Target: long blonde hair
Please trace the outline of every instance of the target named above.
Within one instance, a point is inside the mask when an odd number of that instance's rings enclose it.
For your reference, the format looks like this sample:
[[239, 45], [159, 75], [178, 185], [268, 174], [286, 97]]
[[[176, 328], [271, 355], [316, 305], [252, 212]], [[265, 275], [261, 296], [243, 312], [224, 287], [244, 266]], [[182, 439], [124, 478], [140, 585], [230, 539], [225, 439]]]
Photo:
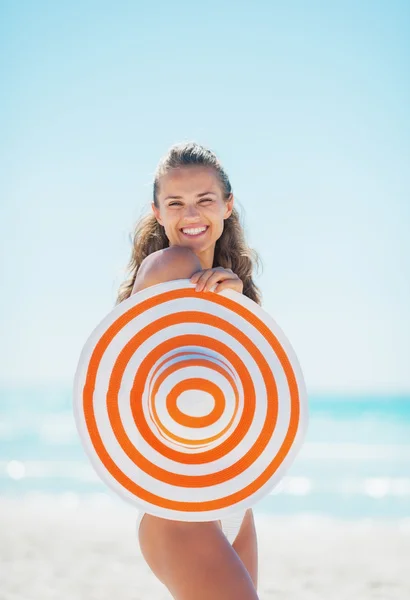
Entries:
[[[254, 265], [260, 266], [261, 262], [258, 253], [247, 245], [245, 238], [238, 211], [233, 207], [232, 213], [224, 222], [223, 232], [215, 245], [213, 268], [220, 267], [232, 270], [243, 282], [243, 294], [260, 305], [262, 295], [252, 278], [252, 274]], [[194, 142], [189, 142], [175, 145], [171, 147], [165, 157], [160, 160], [155, 174], [153, 188], [153, 203], [159, 208], [157, 195], [161, 176], [173, 169], [193, 165], [211, 167], [215, 170], [222, 186], [225, 202], [229, 199], [232, 189], [228, 177], [216, 155], [210, 150]], [[120, 303], [131, 295], [138, 270], [143, 260], [150, 254], [158, 250], [169, 247], [169, 242], [163, 226], [159, 224], [153, 213], [144, 216], [137, 222], [132, 238], [132, 252], [130, 260], [127, 266], [128, 276], [119, 289], [116, 304]]]

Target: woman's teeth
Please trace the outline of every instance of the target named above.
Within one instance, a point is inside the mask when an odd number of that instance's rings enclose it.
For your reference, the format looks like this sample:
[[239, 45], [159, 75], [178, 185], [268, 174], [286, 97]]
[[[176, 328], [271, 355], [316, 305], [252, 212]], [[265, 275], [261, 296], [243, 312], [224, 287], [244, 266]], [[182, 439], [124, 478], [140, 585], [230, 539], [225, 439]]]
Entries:
[[183, 233], [191, 236], [195, 236], [199, 235], [207, 230], [207, 227], [202, 227], [204, 228], [196, 228], [182, 229], [182, 231]]

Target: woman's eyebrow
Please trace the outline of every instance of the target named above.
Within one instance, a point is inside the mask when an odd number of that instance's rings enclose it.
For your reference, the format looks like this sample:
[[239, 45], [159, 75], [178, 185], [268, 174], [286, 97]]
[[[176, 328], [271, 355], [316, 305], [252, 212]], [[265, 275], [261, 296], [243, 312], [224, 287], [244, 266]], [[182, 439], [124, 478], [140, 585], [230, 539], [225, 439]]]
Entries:
[[[206, 192], [205, 192], [197, 194], [197, 197], [201, 197], [205, 195], [210, 195], [208, 194], [217, 195], [213, 192], [208, 191]], [[163, 200], [172, 199], [182, 199], [182, 196], [168, 196]]]

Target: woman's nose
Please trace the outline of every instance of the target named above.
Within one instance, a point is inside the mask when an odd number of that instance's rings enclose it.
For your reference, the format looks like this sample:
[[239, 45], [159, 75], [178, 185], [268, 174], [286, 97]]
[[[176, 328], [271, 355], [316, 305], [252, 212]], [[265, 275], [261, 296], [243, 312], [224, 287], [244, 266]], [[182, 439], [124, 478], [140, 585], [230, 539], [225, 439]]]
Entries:
[[197, 217], [201, 214], [196, 206], [187, 206], [184, 212], [184, 216], [190, 218]]

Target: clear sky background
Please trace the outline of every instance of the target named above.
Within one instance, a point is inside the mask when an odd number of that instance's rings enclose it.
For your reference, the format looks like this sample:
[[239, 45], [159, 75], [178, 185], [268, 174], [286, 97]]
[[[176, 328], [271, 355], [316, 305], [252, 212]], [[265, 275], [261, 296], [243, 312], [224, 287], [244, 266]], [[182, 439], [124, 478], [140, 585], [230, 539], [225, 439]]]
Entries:
[[71, 382], [83, 344], [93, 329], [112, 308], [130, 256], [130, 235], [139, 216], [149, 209], [153, 173], [161, 156], [177, 141], [194, 140], [214, 149], [228, 171], [250, 245], [260, 253], [264, 268], [255, 278], [263, 293], [263, 305], [283, 329], [297, 353], [310, 391], [410, 392], [410, 4], [406, 1], [340, 1], [166, 2], [0, 0], [0, 135], [1, 341], [0, 383]]

